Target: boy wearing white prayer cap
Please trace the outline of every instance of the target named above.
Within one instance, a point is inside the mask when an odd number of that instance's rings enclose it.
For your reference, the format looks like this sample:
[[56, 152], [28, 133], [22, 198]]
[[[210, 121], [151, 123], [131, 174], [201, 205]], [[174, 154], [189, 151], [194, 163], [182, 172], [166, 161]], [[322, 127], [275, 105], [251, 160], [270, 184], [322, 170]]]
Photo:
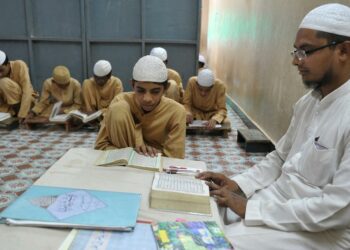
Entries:
[[68, 113], [73, 110], [79, 110], [82, 104], [81, 95], [81, 86], [78, 80], [72, 78], [69, 69], [63, 65], [59, 65], [54, 68], [52, 73], [52, 77], [45, 80], [43, 84], [40, 99], [31, 110], [26, 119], [27, 123], [34, 122], [35, 117], [40, 117], [47, 118], [47, 122], [53, 107], [56, 102], [62, 101], [61, 111], [58, 113]]
[[18, 117], [21, 124], [23, 122], [35, 100], [35, 93], [32, 86], [29, 74], [28, 68], [25, 62], [21, 60], [10, 61], [8, 57], [4, 52], [0, 50], [0, 112], [6, 112]]
[[213, 72], [209, 69], [204, 69], [199, 72], [197, 77], [191, 77], [188, 82], [185, 93], [184, 98], [184, 106], [186, 110], [186, 123], [188, 124], [195, 120], [207, 120], [207, 128], [210, 129], [214, 128], [216, 124], [225, 124], [226, 127], [230, 127], [230, 122], [227, 118], [226, 99], [226, 88], [225, 84], [218, 79], [215, 79]]
[[201, 54], [199, 54], [198, 59], [198, 69], [199, 71], [205, 68], [206, 64], [206, 60], [204, 56]]
[[115, 96], [122, 92], [123, 92], [123, 86], [121, 80], [117, 77], [112, 75], [112, 67], [109, 61], [105, 60], [100, 60], [95, 63], [93, 70], [93, 77], [87, 79], [83, 82], [82, 89], [83, 106], [86, 113], [92, 113], [101, 110], [105, 112], [108, 107]]
[[122, 93], [116, 96], [107, 110], [95, 143], [95, 148], [104, 150], [116, 148], [134, 147], [137, 152], [147, 155], [154, 156], [159, 152], [168, 157], [184, 158], [185, 150], [185, 135], [186, 131], [185, 116], [185, 111], [182, 105], [171, 99], [163, 96], [168, 86], [168, 76], [166, 66], [159, 58], [150, 55], [140, 58], [133, 68], [133, 77], [132, 84], [133, 92]]
[[350, 105], [350, 7], [333, 3], [320, 6], [310, 11], [304, 18], [299, 27], [294, 44], [295, 49], [292, 53], [293, 63], [297, 68], [305, 85], [312, 90], [295, 104], [291, 123], [286, 133], [276, 145], [276, 150], [267, 155], [265, 159], [245, 172], [230, 179], [221, 174], [207, 172], [199, 175], [198, 178], [214, 181], [210, 185], [218, 203], [224, 207], [222, 212], [227, 223], [233, 223], [225, 227], [226, 235], [231, 239], [235, 249], [287, 249], [350, 249]]
[[[165, 96], [174, 100], [180, 103], [183, 103], [183, 97], [184, 91], [182, 81], [182, 79], [179, 73], [173, 69], [167, 67], [168, 75], [169, 86], [165, 93]], [[166, 66], [168, 63], [168, 57], [167, 52], [164, 48], [160, 47], [155, 47], [150, 51], [150, 55], [155, 56], [162, 60], [165, 64]]]

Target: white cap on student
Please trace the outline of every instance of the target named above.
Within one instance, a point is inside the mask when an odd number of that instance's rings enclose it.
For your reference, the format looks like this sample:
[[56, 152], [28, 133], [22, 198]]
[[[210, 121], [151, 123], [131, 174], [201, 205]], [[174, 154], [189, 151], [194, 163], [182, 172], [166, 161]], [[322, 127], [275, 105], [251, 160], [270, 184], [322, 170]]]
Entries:
[[151, 56], [155, 56], [162, 60], [163, 62], [167, 60], [167, 52], [164, 48], [160, 47], [156, 47], [152, 49], [150, 53]]
[[303, 19], [299, 27], [300, 28], [305, 28], [345, 36], [350, 37], [350, 8], [344, 5], [336, 3], [329, 3], [331, 4], [326, 4], [315, 8], [308, 13]]
[[105, 60], [100, 60], [95, 63], [93, 70], [95, 76], [102, 77], [107, 75], [111, 72], [112, 68], [111, 63]]
[[198, 61], [204, 64], [206, 64], [206, 60], [204, 56], [201, 54], [199, 54]]
[[1, 65], [5, 62], [6, 58], [6, 54], [1, 50], [0, 51], [0, 65]]
[[211, 87], [214, 83], [214, 76], [213, 72], [209, 69], [202, 69], [198, 74], [197, 81], [200, 86], [205, 87]]
[[168, 74], [167, 69], [165, 65], [162, 60], [157, 57], [149, 55], [146, 55], [138, 60], [133, 69], [133, 79], [136, 81], [161, 83], [167, 81], [168, 77]]

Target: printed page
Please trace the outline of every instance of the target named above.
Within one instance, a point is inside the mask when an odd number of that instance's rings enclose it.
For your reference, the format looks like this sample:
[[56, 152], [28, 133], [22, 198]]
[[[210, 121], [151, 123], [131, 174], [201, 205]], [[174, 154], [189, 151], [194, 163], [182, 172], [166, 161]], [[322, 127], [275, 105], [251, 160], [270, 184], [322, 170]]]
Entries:
[[155, 176], [153, 182], [152, 189], [155, 190], [167, 191], [198, 195], [209, 196], [209, 188], [203, 180], [195, 179], [195, 176], [189, 176], [174, 174], [159, 173], [155, 173]]
[[106, 154], [105, 159], [102, 160], [101, 164], [110, 164], [115, 163], [121, 165], [128, 165], [128, 162], [131, 155], [133, 151], [133, 148], [129, 147], [126, 148], [111, 150], [106, 151]]
[[129, 162], [129, 166], [138, 167], [146, 169], [148, 168], [151, 170], [159, 170], [159, 168], [161, 156], [159, 155], [155, 157], [146, 156], [139, 154], [135, 151], [133, 151], [132, 155], [130, 158]]
[[100, 110], [98, 111], [97, 111], [91, 114], [84, 118], [83, 122], [85, 123], [93, 120], [97, 118], [102, 115], [102, 111]]
[[0, 121], [2, 121], [7, 119], [11, 117], [11, 114], [10, 113], [0, 112]]

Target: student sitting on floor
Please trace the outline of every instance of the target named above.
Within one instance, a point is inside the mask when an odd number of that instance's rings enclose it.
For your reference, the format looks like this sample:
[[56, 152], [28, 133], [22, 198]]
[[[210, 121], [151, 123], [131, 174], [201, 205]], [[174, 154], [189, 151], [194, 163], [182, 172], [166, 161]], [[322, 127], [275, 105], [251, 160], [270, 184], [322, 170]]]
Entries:
[[123, 87], [122, 83], [120, 79], [112, 75], [112, 66], [108, 61], [104, 60], [100, 60], [94, 65], [93, 72], [94, 76], [89, 79], [86, 79], [83, 83], [82, 89], [82, 93], [84, 112], [89, 114], [97, 111], [101, 109], [104, 113], [115, 96], [123, 91]]
[[45, 80], [43, 84], [40, 100], [32, 109], [26, 119], [26, 122], [29, 122], [37, 116], [47, 118], [49, 118], [54, 104], [59, 101], [62, 101], [61, 109], [59, 113], [68, 113], [73, 110], [79, 110], [81, 106], [81, 87], [79, 82], [75, 79], [71, 77], [68, 69], [64, 66], [56, 66], [53, 71], [52, 77]]
[[[168, 88], [165, 93], [165, 96], [174, 100], [180, 103], [184, 102], [183, 101], [183, 97], [184, 91], [181, 77], [179, 73], [173, 69], [167, 68], [168, 74], [169, 87]], [[150, 55], [158, 57], [160, 59], [167, 65], [168, 61], [167, 51], [164, 48], [160, 47], [156, 47], [151, 50]]]
[[143, 56], [135, 65], [133, 69], [133, 76], [132, 85], [134, 92], [122, 93], [115, 97], [105, 114], [105, 118], [101, 123], [101, 127], [95, 144], [95, 148], [104, 150], [108, 149], [130, 147], [134, 147], [137, 152], [147, 155], [154, 156], [159, 152], [168, 157], [184, 158], [185, 150], [185, 125], [186, 116], [185, 111], [182, 105], [170, 99], [163, 96], [168, 86], [168, 76], [166, 66], [159, 58], [152, 56]]
[[199, 54], [198, 59], [198, 71], [202, 71], [201, 70], [206, 68], [206, 61], [205, 57], [201, 54]]
[[9, 61], [8, 56], [4, 52], [0, 50], [0, 112], [11, 113], [12, 116], [17, 116], [21, 124], [27, 115], [31, 107], [34, 103], [36, 95], [33, 89], [30, 79], [29, 75], [28, 68], [25, 62], [21, 60]]
[[207, 128], [210, 129], [214, 128], [216, 124], [225, 124], [225, 126], [230, 127], [230, 121], [226, 118], [227, 114], [226, 103], [226, 87], [219, 79], [215, 79], [213, 73], [210, 69], [204, 69], [199, 72], [197, 77], [191, 77], [188, 82], [185, 93], [184, 98], [184, 105], [187, 113], [186, 118], [186, 123], [188, 124], [195, 120], [207, 120]]

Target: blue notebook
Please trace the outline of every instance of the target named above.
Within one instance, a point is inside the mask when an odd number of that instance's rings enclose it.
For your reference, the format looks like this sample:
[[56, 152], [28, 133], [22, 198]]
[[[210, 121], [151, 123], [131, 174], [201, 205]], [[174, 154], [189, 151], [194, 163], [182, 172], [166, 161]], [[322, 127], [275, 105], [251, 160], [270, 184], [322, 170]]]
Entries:
[[3, 218], [7, 224], [26, 226], [35, 226], [54, 227], [94, 229], [130, 231], [135, 227], [142, 194], [92, 190], [42, 186], [33, 185], [0, 214], [0, 218]]

